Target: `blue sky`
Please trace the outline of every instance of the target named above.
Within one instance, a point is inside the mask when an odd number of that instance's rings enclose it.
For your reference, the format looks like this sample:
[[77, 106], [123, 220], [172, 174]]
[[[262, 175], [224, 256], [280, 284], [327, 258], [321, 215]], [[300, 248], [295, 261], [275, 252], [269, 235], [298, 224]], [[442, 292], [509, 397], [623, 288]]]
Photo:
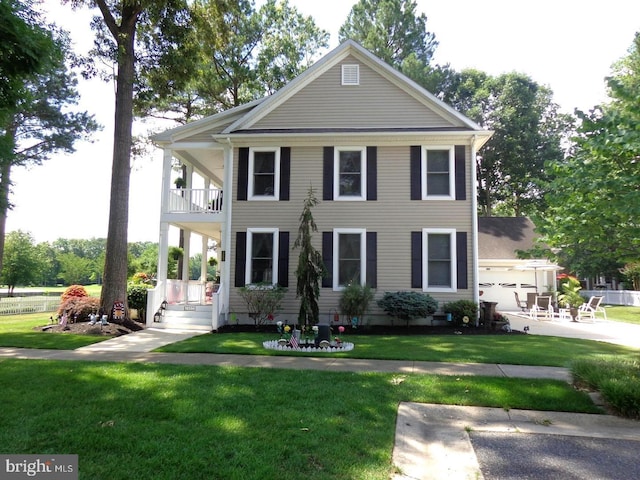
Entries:
[[[454, 69], [477, 68], [493, 75], [513, 71], [526, 73], [539, 83], [549, 86], [554, 92], [554, 99], [564, 111], [572, 112], [574, 108], [588, 109], [606, 99], [604, 79], [610, 72], [611, 64], [626, 54], [636, 31], [640, 31], [640, 3], [627, 0], [540, 0], [533, 2], [510, 0], [471, 0], [437, 1], [417, 0], [418, 10], [428, 16], [427, 26], [439, 42], [434, 61], [441, 64], [450, 63]], [[7, 231], [20, 230], [31, 232], [37, 242], [66, 238], [107, 237], [113, 126], [113, 87], [97, 80], [81, 81], [82, 107], [94, 114], [105, 127], [91, 143], [78, 144], [76, 154], [57, 156], [39, 167], [14, 169], [12, 201], [16, 208], [8, 214]], [[129, 241], [158, 241], [160, 204], [161, 151], [153, 151], [148, 157], [134, 164], [131, 180]], [[355, 0], [288, 0], [304, 14], [313, 16], [319, 26], [332, 34], [331, 47], [338, 46], [337, 32], [354, 4]], [[77, 49], [83, 51], [90, 48], [92, 40], [87, 10], [74, 12], [69, 7], [46, 2], [52, 19], [71, 32]], [[145, 125], [136, 125], [136, 132], [144, 133]]]

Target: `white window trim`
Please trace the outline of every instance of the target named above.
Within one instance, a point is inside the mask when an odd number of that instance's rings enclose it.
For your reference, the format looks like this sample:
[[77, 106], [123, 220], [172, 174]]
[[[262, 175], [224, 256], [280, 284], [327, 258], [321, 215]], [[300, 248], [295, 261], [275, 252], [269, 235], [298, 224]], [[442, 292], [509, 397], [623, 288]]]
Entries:
[[[248, 200], [261, 201], [279, 201], [280, 181], [280, 148], [275, 147], [265, 147], [253, 148], [253, 147], [249, 149], [248, 175]], [[258, 195], [254, 194], [254, 173], [255, 153], [258, 152], [275, 152], [274, 179], [274, 195]]]
[[[423, 146], [422, 150], [421, 169], [421, 177], [422, 199], [425, 200], [455, 200], [455, 151], [454, 146], [450, 145], [442, 146], [433, 146]], [[449, 195], [430, 195], [427, 190], [427, 154], [429, 150], [447, 150], [449, 153]]]
[[273, 233], [273, 261], [272, 284], [274, 285], [278, 284], [278, 269], [279, 247], [279, 228], [248, 228], [247, 233], [245, 261], [245, 279], [247, 279], [249, 284], [252, 277], [252, 253], [253, 233]]
[[[456, 233], [456, 229], [438, 228], [424, 228], [422, 231], [422, 257], [423, 261], [422, 270], [422, 283], [424, 292], [457, 292], [457, 260]], [[429, 263], [428, 248], [428, 238], [429, 234], [447, 234], [450, 236], [451, 258], [450, 270], [451, 282], [451, 287], [430, 287], [428, 283], [428, 267]]]
[[360, 274], [361, 284], [364, 286], [366, 282], [366, 260], [367, 256], [366, 245], [366, 229], [360, 228], [335, 228], [333, 232], [333, 291], [342, 291], [346, 287], [343, 285], [339, 285], [339, 234], [360, 234], [360, 249], [361, 257]]
[[[334, 147], [334, 176], [333, 180], [334, 184], [334, 200], [343, 201], [367, 201], [367, 151], [366, 147], [356, 146], [341, 146], [339, 147]], [[340, 182], [340, 152], [344, 151], [359, 151], [361, 155], [361, 193], [357, 196], [342, 196], [339, 194]]]

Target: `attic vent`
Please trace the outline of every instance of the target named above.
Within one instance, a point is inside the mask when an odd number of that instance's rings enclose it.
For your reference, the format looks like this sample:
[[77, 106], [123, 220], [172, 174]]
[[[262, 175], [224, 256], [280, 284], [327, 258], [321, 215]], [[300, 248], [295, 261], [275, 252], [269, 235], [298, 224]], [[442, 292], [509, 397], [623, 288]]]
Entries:
[[359, 65], [355, 64], [356, 65], [348, 65], [344, 64], [346, 65], [342, 65], [342, 85], [359, 85]]

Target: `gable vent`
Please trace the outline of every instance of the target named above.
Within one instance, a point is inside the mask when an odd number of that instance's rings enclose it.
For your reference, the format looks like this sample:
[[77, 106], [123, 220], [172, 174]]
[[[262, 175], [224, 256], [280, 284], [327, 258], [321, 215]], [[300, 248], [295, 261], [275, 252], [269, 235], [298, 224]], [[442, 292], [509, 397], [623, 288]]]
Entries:
[[342, 85], [359, 85], [359, 65], [355, 64], [356, 65], [350, 64], [342, 65]]

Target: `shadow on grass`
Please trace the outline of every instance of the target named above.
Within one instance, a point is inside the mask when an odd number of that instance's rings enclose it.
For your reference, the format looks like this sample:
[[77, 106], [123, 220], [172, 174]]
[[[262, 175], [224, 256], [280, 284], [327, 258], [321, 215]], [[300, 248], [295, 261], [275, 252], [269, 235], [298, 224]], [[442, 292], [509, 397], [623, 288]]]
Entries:
[[535, 409], [542, 401], [551, 409], [572, 409], [585, 412], [597, 411], [587, 396], [561, 382], [481, 377], [442, 377], [413, 375], [401, 378], [391, 374], [231, 368], [199, 366], [7, 360], [0, 361], [0, 384], [3, 388], [3, 407], [0, 411], [0, 450], [6, 453], [78, 453], [83, 478], [129, 479], [133, 478], [176, 479], [238, 478], [249, 479], [389, 479], [397, 405], [401, 400]]

